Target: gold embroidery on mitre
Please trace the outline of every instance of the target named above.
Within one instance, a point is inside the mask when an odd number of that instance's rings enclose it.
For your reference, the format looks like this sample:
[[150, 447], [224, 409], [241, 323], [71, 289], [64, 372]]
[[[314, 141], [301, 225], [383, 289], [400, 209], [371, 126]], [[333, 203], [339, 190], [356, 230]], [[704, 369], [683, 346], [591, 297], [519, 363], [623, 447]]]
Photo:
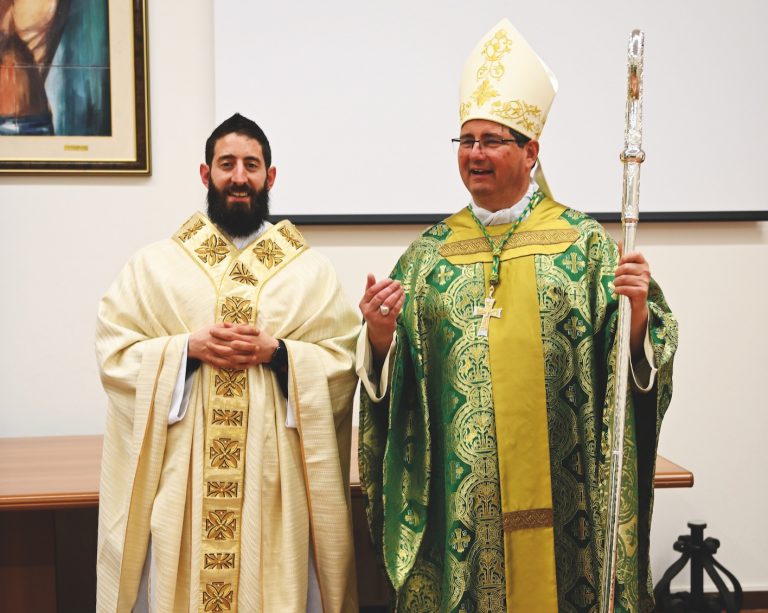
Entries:
[[472, 94], [471, 97], [475, 100], [478, 107], [480, 107], [490, 100], [499, 96], [499, 92], [495, 90], [487, 79], [482, 82]]
[[512, 41], [508, 36], [506, 30], [498, 30], [489, 40], [484, 43], [482, 54], [486, 59], [477, 72], [477, 80], [482, 79], [489, 75], [497, 80], [501, 79], [505, 73], [505, 69], [501, 61], [504, 56], [511, 51]]
[[491, 120], [516, 130], [528, 137], [538, 139], [543, 129], [557, 86], [555, 77], [523, 37], [508, 20], [503, 20], [483, 35], [464, 63], [460, 81], [459, 116], [462, 124], [473, 119]]
[[507, 101], [509, 102], [494, 101], [490, 113], [500, 118], [517, 122], [523, 128], [538, 135], [543, 128], [540, 108], [535, 105], [528, 104], [521, 100]]
[[469, 101], [460, 104], [460, 118], [462, 122], [468, 115], [472, 107], [472, 103]]

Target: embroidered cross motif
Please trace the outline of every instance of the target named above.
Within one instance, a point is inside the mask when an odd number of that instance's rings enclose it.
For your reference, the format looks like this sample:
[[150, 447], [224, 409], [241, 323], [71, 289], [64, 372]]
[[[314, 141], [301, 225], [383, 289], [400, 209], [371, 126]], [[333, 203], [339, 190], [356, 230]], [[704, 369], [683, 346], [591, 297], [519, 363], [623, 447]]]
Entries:
[[492, 296], [492, 291], [485, 299], [485, 306], [483, 307], [475, 306], [473, 315], [482, 317], [477, 333], [477, 336], [487, 337], [489, 332], [490, 318], [501, 318], [502, 308], [494, 308], [495, 300]]
[[579, 258], [575, 252], [571, 252], [568, 257], [563, 259], [563, 264], [570, 270], [572, 274], [575, 274], [581, 270], [583, 270], [585, 266], [585, 262]]
[[206, 585], [205, 590], [202, 594], [203, 611], [217, 613], [231, 610], [233, 605], [234, 595], [231, 584], [222, 582], [213, 582]]
[[448, 281], [454, 276], [454, 270], [446, 269], [446, 265], [441, 265], [438, 275], [438, 283], [443, 286]]
[[466, 530], [456, 528], [453, 532], [451, 537], [450, 542], [452, 548], [459, 553], [463, 553], [466, 549], [471, 540]]
[[209, 450], [209, 458], [211, 461], [210, 465], [214, 468], [223, 469], [237, 468], [241, 457], [241, 450], [237, 442], [227, 438], [220, 438], [212, 440], [212, 446]]
[[586, 332], [586, 328], [579, 318], [575, 316], [572, 316], [565, 325], [564, 328], [570, 337], [575, 340], [579, 337], [585, 332]]
[[205, 529], [207, 532], [207, 538], [218, 540], [230, 540], [234, 538], [237, 527], [237, 519], [234, 512], [225, 510], [216, 510], [209, 512], [205, 521]]

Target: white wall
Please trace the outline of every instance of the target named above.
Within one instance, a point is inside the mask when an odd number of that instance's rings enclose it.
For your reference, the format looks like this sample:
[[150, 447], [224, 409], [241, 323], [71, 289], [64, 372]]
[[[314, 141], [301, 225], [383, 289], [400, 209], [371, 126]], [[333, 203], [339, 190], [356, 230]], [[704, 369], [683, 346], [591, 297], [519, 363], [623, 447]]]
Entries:
[[[203, 206], [204, 192], [197, 175], [205, 139], [213, 126], [211, 1], [195, 3], [196, 11], [180, 0], [149, 3], [150, 64], [153, 176], [149, 178], [0, 177], [0, 244], [2, 248], [0, 319], [5, 322], [0, 339], [0, 436], [21, 436], [102, 433], [105, 400], [99, 384], [93, 349], [93, 330], [97, 301], [127, 258], [140, 246], [171, 234], [191, 212]], [[768, 425], [763, 379], [768, 356], [768, 293], [766, 267], [768, 260], [768, 223], [641, 224], [639, 240], [680, 321], [681, 345], [676, 362], [675, 393], [661, 436], [661, 453], [695, 472], [696, 484], [691, 490], [658, 490], [653, 536], [653, 563], [656, 578], [678, 556], [670, 547], [690, 518], [703, 518], [710, 524], [707, 533], [723, 542], [717, 557], [750, 590], [768, 590], [767, 533], [763, 525], [768, 498], [765, 441]], [[309, 241], [333, 260], [351, 301], [357, 303], [367, 271], [384, 275], [419, 229], [411, 226], [302, 227]], [[678, 583], [688, 584], [688, 569]], [[713, 154], [723, 148], [713, 142]]]
[[[643, 146], [649, 155], [643, 182], [644, 212], [765, 210], [760, 173], [768, 123], [750, 121], [768, 102], [768, 83], [754, 78], [768, 52], [762, 24], [768, 19], [768, 4], [762, 0], [729, 0], [727, 20], [723, 18], [722, 0], [646, 0], [639, 2], [549, 0], [545, 3], [490, 0], [472, 3], [441, 0], [390, 0], [362, 5], [358, 0], [329, 0], [310, 2], [261, 2], [229, 0], [215, 4], [215, 73], [217, 85], [238, 82], [238, 87], [216, 87], [216, 118], [223, 119], [236, 109], [247, 109], [258, 115], [278, 144], [284, 172], [301, 179], [279, 184], [273, 195], [287, 214], [359, 214], [357, 196], [367, 191], [366, 214], [449, 213], [463, 204], [458, 175], [445, 178], [445, 168], [455, 158], [447, 138], [458, 134], [458, 88], [460, 71], [472, 47], [506, 15], [558, 78], [559, 89], [542, 135], [542, 162], [554, 193], [565, 202], [585, 202], [586, 211], [614, 213], [621, 173], [615, 161], [622, 144], [627, 79], [626, 52], [630, 31], [640, 26], [647, 34], [643, 105]], [[729, 133], [739, 135], [740, 156], [679, 155], [681, 151], [709, 147], [713, 136], [701, 127], [725, 114]], [[350, 152], [332, 185], [337, 198], [318, 206], [314, 197], [316, 185], [326, 182], [326, 168], [318, 162], [318, 148], [332, 142], [334, 151]], [[280, 60], [261, 63], [259, 79], [240, 79], [244, 67], [230, 58], [267, 58], [271, 53]], [[740, 199], [731, 199], [731, 183], [690, 181], [689, 177], [723, 174], [740, 185]], [[395, 177], [407, 200], [388, 189], [370, 189], [385, 177]], [[678, 181], [665, 180], [653, 168], [674, 168]], [[256, 36], [249, 35], [256, 21], [271, 24]], [[589, 173], [573, 159], [590, 159]], [[267, 83], [280, 95], [264, 95]], [[418, 165], [417, 173], [404, 164], [404, 159]], [[734, 91], [750, 93], [734, 101]]]

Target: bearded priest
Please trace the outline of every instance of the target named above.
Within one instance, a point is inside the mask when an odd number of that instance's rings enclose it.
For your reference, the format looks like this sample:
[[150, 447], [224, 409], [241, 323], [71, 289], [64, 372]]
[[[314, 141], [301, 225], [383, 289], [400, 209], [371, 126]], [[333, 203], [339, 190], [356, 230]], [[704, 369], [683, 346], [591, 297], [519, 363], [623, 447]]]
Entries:
[[267, 137], [256, 123], [236, 113], [216, 128], [207, 141], [199, 175], [208, 191], [208, 215], [196, 213], [169, 238], [142, 249], [130, 260], [99, 304], [96, 346], [103, 385], [109, 398], [102, 464], [98, 549], [98, 611], [238, 611], [245, 612], [302, 611], [357, 612], [349, 490], [352, 401], [355, 386], [354, 345], [360, 326], [328, 261], [311, 249], [299, 231], [287, 221], [268, 223], [269, 193], [277, 177]]

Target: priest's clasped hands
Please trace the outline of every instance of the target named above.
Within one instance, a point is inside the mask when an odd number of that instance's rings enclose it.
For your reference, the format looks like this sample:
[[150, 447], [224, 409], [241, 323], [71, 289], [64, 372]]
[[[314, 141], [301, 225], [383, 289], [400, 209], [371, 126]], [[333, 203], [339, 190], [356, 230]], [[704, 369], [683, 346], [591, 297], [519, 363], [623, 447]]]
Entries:
[[194, 358], [218, 368], [239, 369], [245, 369], [257, 364], [269, 363], [278, 345], [278, 340], [264, 331], [247, 324], [220, 323], [200, 330], [190, 335], [188, 347], [188, 357]]

